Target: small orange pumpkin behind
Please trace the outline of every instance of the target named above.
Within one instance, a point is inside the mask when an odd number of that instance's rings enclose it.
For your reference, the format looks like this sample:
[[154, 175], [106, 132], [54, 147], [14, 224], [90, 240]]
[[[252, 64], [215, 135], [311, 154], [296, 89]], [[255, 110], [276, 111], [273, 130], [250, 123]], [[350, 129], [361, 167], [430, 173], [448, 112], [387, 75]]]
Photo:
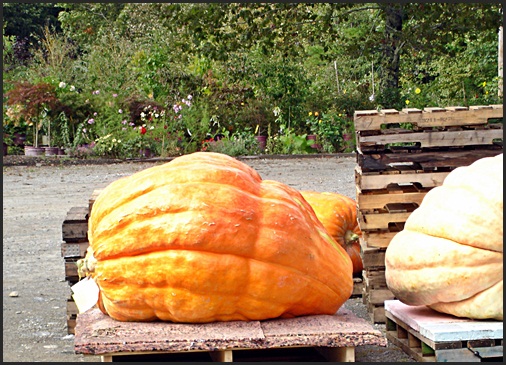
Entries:
[[301, 193], [308, 203], [311, 205], [317, 216], [329, 233], [346, 251], [352, 260], [353, 266], [353, 272], [354, 276], [361, 275], [363, 268], [363, 262], [360, 253], [360, 247], [359, 238], [362, 234], [357, 219], [357, 208], [355, 200], [338, 193], [329, 192], [301, 191]]

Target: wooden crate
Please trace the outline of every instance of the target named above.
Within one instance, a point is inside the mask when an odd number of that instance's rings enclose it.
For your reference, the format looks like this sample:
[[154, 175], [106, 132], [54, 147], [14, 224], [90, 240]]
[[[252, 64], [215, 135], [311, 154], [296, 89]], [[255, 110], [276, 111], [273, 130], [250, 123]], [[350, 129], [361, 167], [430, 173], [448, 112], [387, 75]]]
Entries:
[[[425, 195], [433, 188], [441, 185], [448, 174], [456, 168], [469, 165], [481, 158], [494, 156], [503, 152], [503, 110], [502, 105], [483, 106], [413, 109], [405, 109], [398, 111], [393, 109], [381, 110], [356, 111], [354, 119], [357, 145], [357, 165], [355, 169], [356, 198], [358, 210], [358, 222], [362, 231], [361, 254], [364, 264], [364, 278], [363, 299], [368, 308], [374, 322], [385, 323], [384, 306], [371, 298], [389, 297], [384, 288], [376, 288], [368, 285], [370, 276], [384, 275], [384, 256], [389, 243], [396, 233], [402, 230], [407, 219], [413, 211], [419, 207]], [[380, 290], [377, 296], [375, 290]]]
[[388, 340], [399, 347], [405, 352], [419, 362], [503, 362], [503, 322], [491, 320], [471, 320], [437, 312], [425, 306], [408, 306], [397, 300], [386, 300], [385, 304], [386, 326], [386, 336]]

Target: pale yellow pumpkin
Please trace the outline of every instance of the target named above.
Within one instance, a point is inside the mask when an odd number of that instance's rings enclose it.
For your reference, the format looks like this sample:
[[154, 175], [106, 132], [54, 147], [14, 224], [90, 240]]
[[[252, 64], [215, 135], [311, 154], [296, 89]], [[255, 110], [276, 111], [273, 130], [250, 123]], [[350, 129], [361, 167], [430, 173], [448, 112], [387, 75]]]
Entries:
[[482, 158], [468, 166], [456, 168], [447, 176], [442, 185], [434, 188], [427, 193], [421, 204], [408, 218], [402, 231], [395, 235], [387, 247], [385, 259], [385, 275], [388, 287], [399, 300], [409, 305], [426, 305], [435, 310], [461, 317], [476, 319], [503, 319], [503, 154], [493, 157]]

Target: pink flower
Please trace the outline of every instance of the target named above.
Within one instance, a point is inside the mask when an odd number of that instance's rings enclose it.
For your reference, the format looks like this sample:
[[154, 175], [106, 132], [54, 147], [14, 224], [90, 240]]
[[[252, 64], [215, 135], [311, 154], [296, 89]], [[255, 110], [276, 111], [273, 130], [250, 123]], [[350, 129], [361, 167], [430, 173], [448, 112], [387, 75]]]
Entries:
[[93, 124], [94, 123], [94, 119], [92, 118], [91, 117], [88, 121], [88, 124]]
[[112, 96], [115, 98], [118, 97], [118, 94], [114, 93]]

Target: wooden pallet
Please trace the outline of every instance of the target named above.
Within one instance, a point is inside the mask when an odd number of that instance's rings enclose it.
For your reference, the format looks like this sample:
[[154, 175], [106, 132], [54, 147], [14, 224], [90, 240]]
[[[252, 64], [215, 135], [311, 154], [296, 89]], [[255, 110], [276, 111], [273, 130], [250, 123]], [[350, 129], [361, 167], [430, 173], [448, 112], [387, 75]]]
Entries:
[[[77, 267], [77, 261], [86, 256], [86, 251], [89, 245], [88, 238], [88, 220], [93, 204], [100, 193], [103, 189], [95, 189], [88, 202], [88, 206], [80, 206], [72, 207], [67, 213], [62, 225], [62, 230], [61, 255], [64, 259], [65, 279], [71, 287], [79, 281], [79, 277]], [[74, 335], [77, 313], [77, 307], [71, 295], [67, 302], [67, 332]]]
[[369, 286], [369, 276], [373, 276], [384, 269], [385, 252], [392, 238], [403, 229], [405, 223], [412, 212], [420, 206], [425, 195], [432, 189], [441, 185], [448, 174], [456, 168], [469, 165], [481, 158], [494, 156], [503, 152], [502, 138], [503, 126], [503, 105], [484, 106], [413, 109], [356, 111], [354, 119], [357, 145], [357, 165], [355, 169], [356, 198], [358, 210], [357, 218], [362, 232], [361, 245], [361, 255], [364, 265], [364, 278], [363, 299], [374, 323], [382, 323], [386, 320], [383, 305], [373, 298], [388, 298], [389, 294], [382, 287]]
[[386, 335], [388, 340], [399, 347], [406, 353], [419, 362], [503, 362], [503, 322], [491, 320], [471, 320], [457, 317], [437, 312], [425, 306], [408, 306], [397, 300], [386, 300], [385, 304], [386, 326]]
[[361, 277], [354, 277], [353, 280], [354, 285], [353, 286], [353, 290], [352, 294], [350, 298], [355, 298], [362, 297], [363, 287], [363, 278]]
[[365, 268], [363, 272], [364, 283], [363, 284], [363, 297], [362, 295], [363, 304], [366, 305], [372, 323], [385, 323], [386, 321], [384, 306], [384, 301], [395, 299], [395, 297], [386, 284], [385, 273], [384, 267]]
[[289, 319], [277, 319], [261, 321], [244, 321], [218, 322], [202, 324], [178, 324], [167, 322], [120, 322], [112, 319], [95, 308], [77, 316], [75, 332], [74, 350], [77, 354], [102, 356], [102, 361], [120, 361], [127, 355], [134, 361], [142, 362], [153, 361], [154, 357], [162, 361], [170, 361], [173, 356], [179, 357], [179, 361], [207, 361], [211, 359], [222, 362], [243, 361], [261, 361], [272, 360], [275, 353], [285, 361], [322, 361], [353, 362], [355, 358], [355, 347], [366, 345], [386, 346], [387, 342], [382, 333], [365, 320], [357, 317], [349, 310], [342, 308], [334, 315], [319, 315], [305, 316]]
[[78, 312], [78, 309], [76, 304], [71, 296], [70, 295], [67, 299], [66, 313], [67, 319], [67, 333], [70, 334], [75, 334], [75, 329]]

